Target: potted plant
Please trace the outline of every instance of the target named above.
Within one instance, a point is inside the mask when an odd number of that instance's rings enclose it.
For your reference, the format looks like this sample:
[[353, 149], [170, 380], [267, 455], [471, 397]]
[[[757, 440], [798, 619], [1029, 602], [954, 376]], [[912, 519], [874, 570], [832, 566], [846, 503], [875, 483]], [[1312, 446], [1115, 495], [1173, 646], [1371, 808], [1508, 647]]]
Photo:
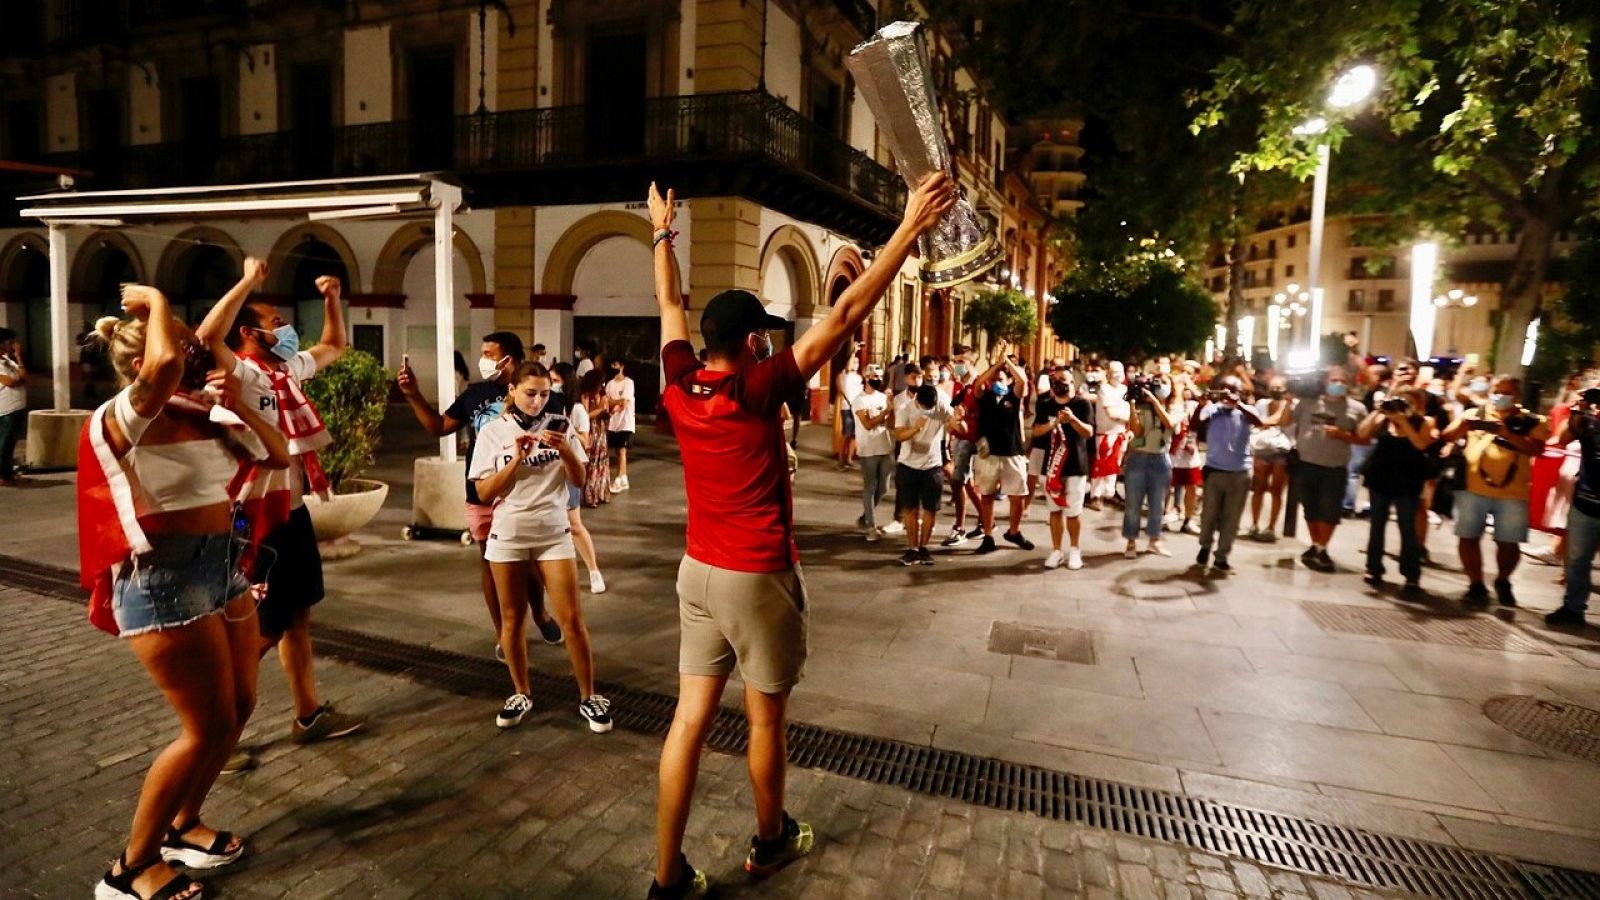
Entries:
[[311, 494], [305, 498], [324, 557], [337, 560], [356, 554], [361, 546], [349, 536], [375, 518], [390, 490], [386, 483], [359, 477], [373, 463], [386, 406], [391, 376], [370, 353], [348, 349], [338, 360], [303, 385], [306, 394], [316, 408], [333, 441], [317, 454], [331, 487], [328, 500]]

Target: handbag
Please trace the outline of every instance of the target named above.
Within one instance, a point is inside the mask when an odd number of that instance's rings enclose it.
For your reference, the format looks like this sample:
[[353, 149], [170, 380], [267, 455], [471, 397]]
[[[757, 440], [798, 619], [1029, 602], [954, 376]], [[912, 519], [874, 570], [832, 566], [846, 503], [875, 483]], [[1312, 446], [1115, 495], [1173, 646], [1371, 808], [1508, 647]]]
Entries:
[[1253, 454], [1259, 456], [1279, 456], [1287, 454], [1292, 448], [1293, 444], [1289, 437], [1278, 426], [1269, 426], [1252, 432], [1249, 439], [1249, 445]]

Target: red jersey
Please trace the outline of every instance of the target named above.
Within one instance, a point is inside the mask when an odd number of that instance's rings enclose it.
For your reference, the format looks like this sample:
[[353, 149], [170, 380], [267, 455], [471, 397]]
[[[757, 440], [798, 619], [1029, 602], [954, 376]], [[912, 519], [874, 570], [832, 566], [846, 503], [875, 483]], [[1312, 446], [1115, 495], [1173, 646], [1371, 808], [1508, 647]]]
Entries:
[[959, 424], [952, 424], [950, 432], [956, 439], [974, 442], [978, 439], [977, 426], [977, 398], [978, 392], [974, 390], [972, 385], [965, 385], [958, 383], [952, 394], [951, 403], [952, 407], [962, 410], [963, 414]]
[[793, 537], [792, 495], [781, 412], [786, 398], [799, 392], [805, 384], [791, 349], [739, 371], [719, 372], [704, 368], [688, 341], [674, 341], [663, 347], [662, 360], [667, 383], [662, 398], [680, 445], [688, 508], [686, 553], [706, 565], [755, 574], [785, 570], [799, 561]]

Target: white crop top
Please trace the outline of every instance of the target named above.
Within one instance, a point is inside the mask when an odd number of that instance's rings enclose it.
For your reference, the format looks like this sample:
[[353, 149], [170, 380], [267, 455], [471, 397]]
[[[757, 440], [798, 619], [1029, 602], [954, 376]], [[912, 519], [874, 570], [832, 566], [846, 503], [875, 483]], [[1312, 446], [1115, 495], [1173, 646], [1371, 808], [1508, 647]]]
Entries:
[[[197, 508], [231, 501], [226, 487], [237, 470], [239, 461], [222, 440], [204, 439], [146, 445], [140, 443], [152, 419], [139, 416], [132, 406], [128, 390], [124, 389], [114, 398], [110, 411], [132, 446], [123, 461], [130, 471], [134, 487], [134, 507], [138, 516]], [[233, 427], [224, 427], [226, 438], [255, 459], [265, 458], [267, 452], [254, 432]], [[213, 407], [212, 420], [228, 425], [228, 420], [243, 425], [232, 413], [220, 406]]]

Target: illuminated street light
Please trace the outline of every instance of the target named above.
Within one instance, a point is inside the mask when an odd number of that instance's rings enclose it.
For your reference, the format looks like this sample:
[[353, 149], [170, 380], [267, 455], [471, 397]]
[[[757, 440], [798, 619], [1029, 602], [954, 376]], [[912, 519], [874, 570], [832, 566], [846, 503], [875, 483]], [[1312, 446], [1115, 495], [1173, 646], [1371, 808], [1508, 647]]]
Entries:
[[1352, 67], [1338, 78], [1327, 99], [1328, 106], [1338, 109], [1350, 108], [1364, 102], [1373, 92], [1377, 85], [1377, 72], [1372, 66], [1363, 64]]
[[1324, 133], [1327, 129], [1329, 124], [1327, 119], [1319, 116], [1309, 119], [1292, 129], [1292, 133], [1297, 136], [1312, 136]]

